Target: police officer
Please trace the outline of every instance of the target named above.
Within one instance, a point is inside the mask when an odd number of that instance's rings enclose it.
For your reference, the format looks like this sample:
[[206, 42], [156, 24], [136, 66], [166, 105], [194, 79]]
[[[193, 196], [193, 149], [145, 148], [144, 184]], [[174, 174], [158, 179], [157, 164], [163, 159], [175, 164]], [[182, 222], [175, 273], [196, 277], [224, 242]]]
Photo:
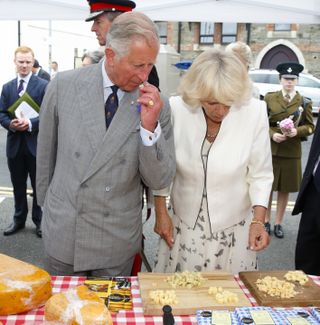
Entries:
[[[282, 88], [280, 91], [266, 94], [265, 99], [267, 104], [269, 119], [271, 144], [273, 165], [274, 179], [265, 226], [270, 235], [271, 230], [270, 221], [271, 211], [272, 195], [273, 191], [278, 191], [276, 214], [274, 228], [274, 235], [279, 238], [284, 238], [284, 232], [281, 224], [288, 201], [289, 193], [299, 191], [302, 176], [301, 165], [301, 139], [313, 133], [314, 127], [312, 115], [312, 105], [311, 100], [303, 97], [294, 89], [298, 82], [299, 73], [305, 68], [301, 64], [293, 62], [286, 62], [278, 65], [276, 69], [279, 73], [279, 77]], [[287, 118], [291, 119], [294, 125], [290, 128], [280, 128], [280, 122]], [[287, 122], [287, 127], [291, 124]]]

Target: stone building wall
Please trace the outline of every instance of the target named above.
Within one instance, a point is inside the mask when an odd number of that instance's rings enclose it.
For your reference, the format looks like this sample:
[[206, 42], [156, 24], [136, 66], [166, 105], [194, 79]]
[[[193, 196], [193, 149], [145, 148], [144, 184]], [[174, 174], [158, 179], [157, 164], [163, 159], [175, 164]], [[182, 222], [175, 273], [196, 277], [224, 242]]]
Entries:
[[[301, 24], [291, 25], [291, 31], [279, 32], [274, 32], [274, 24], [250, 24], [250, 32], [249, 36], [246, 24], [238, 24], [237, 37], [238, 40], [245, 42], [249, 39], [249, 44], [253, 53], [253, 62], [259, 68], [259, 60], [264, 53], [268, 48], [272, 48], [276, 44], [283, 44], [289, 47], [296, 54], [300, 62], [304, 61], [306, 71], [320, 78], [320, 25], [305, 25]], [[194, 22], [181, 22], [181, 38], [180, 47], [181, 59], [193, 59], [205, 49], [215, 47], [220, 47], [221, 31], [221, 24], [215, 24], [215, 41], [214, 45], [203, 45], [199, 44], [199, 37], [200, 23]], [[178, 50], [179, 44], [178, 38], [179, 30], [179, 23], [175, 22], [169, 22], [167, 38], [169, 44]]]
[[250, 46], [252, 50], [254, 59], [256, 59], [259, 53], [270, 43], [279, 40], [284, 40], [285, 44], [292, 45], [301, 51], [302, 54], [305, 61], [305, 67], [306, 71], [320, 78], [320, 25], [294, 25], [291, 31], [287, 32], [274, 32], [272, 24], [268, 25], [264, 24], [251, 24], [251, 37]]

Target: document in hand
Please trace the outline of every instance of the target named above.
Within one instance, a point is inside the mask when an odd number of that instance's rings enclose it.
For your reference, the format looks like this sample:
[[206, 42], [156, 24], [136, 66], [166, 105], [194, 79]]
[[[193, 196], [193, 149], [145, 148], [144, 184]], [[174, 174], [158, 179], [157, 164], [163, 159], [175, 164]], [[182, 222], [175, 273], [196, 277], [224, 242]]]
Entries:
[[39, 106], [31, 97], [26, 91], [16, 102], [9, 107], [8, 111], [12, 116], [16, 116], [17, 118], [21, 118], [21, 114], [22, 112], [25, 118], [31, 119], [39, 116], [39, 112], [40, 108]]

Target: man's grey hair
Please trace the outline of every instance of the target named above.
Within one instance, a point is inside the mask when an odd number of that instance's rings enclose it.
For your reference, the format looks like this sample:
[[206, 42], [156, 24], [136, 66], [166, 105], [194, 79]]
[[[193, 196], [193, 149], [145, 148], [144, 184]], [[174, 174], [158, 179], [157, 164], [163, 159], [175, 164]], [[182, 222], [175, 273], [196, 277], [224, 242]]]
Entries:
[[99, 50], [94, 50], [96, 51], [89, 51], [84, 53], [81, 59], [83, 61], [86, 57], [90, 58], [92, 64], [94, 64], [99, 63], [102, 58], [103, 58], [104, 54], [104, 52]]
[[145, 15], [139, 12], [127, 12], [118, 16], [113, 22], [107, 34], [106, 43], [106, 48], [110, 47], [114, 50], [117, 56], [122, 57], [128, 54], [130, 46], [133, 40], [141, 39], [145, 40], [150, 47], [155, 46], [155, 43], [159, 48], [159, 38], [157, 26]]
[[112, 21], [121, 14], [122, 14], [122, 12], [116, 11], [114, 12], [105, 12], [103, 13], [107, 18], [110, 22], [114, 22]]

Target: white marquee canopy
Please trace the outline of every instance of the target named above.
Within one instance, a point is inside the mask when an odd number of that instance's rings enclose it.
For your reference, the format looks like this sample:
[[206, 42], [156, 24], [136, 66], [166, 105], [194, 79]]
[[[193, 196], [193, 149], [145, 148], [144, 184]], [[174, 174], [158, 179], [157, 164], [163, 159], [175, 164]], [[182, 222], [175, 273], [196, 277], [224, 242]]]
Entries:
[[[201, 21], [224, 22], [268, 23], [289, 23], [320, 24], [320, 0], [213, 0], [135, 0], [137, 5], [136, 10], [140, 11], [148, 15], [151, 19], [159, 21]], [[86, 0], [0, 0], [0, 20], [83, 20], [88, 14], [88, 5]]]

